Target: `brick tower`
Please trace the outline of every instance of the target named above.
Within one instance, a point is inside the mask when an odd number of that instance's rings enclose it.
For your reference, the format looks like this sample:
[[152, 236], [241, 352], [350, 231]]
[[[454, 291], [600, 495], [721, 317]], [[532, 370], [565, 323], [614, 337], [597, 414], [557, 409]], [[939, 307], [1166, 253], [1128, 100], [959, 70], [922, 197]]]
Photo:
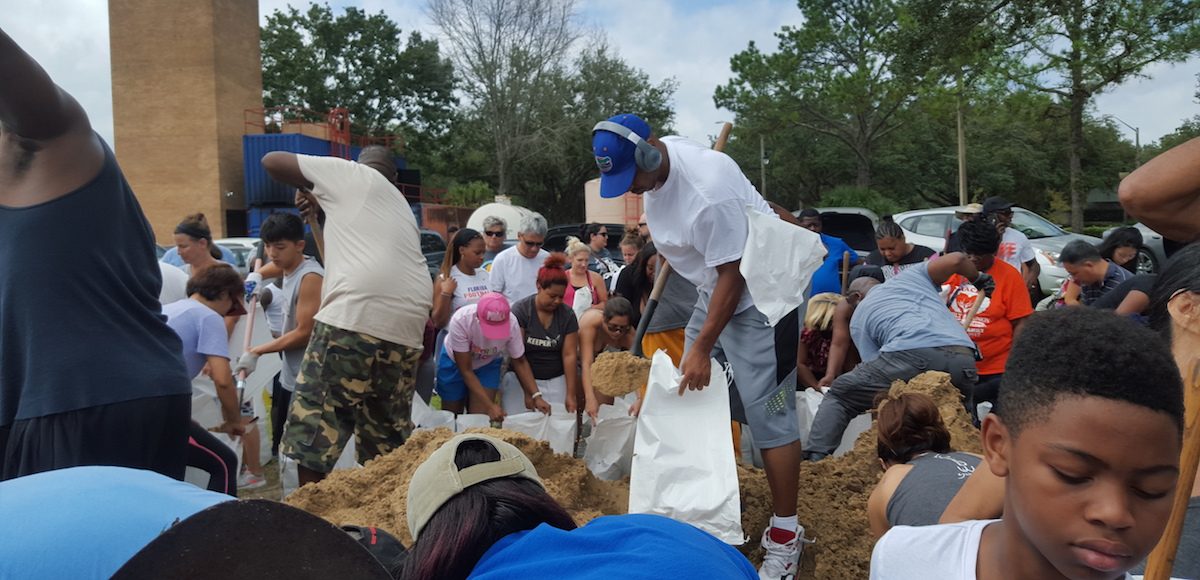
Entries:
[[109, 0], [115, 151], [120, 164], [153, 227], [159, 243], [170, 246], [174, 227], [187, 213], [204, 212], [216, 237], [243, 234], [245, 227], [242, 136], [246, 131], [243, 111], [263, 107], [258, 0], [190, 0], [186, 2], [165, 2], [161, 0]]

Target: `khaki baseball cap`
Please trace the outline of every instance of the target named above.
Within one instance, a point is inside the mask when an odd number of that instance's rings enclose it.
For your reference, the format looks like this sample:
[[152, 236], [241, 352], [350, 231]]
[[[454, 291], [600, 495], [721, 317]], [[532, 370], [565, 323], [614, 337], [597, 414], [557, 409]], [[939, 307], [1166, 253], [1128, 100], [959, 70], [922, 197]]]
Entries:
[[978, 214], [982, 213], [983, 209], [982, 204], [978, 203], [971, 203], [964, 206], [956, 212], [963, 214]]
[[[499, 439], [478, 433], [459, 434], [446, 442], [423, 462], [415, 471], [410, 482], [407, 500], [407, 519], [409, 528], [414, 541], [419, 537], [420, 532], [442, 505], [470, 486], [490, 480], [511, 477], [521, 477], [531, 480], [544, 487], [533, 465], [525, 455], [514, 446]], [[492, 445], [500, 454], [500, 460], [477, 464], [461, 469], [454, 463], [458, 448], [464, 442], [473, 440], [484, 441]]]

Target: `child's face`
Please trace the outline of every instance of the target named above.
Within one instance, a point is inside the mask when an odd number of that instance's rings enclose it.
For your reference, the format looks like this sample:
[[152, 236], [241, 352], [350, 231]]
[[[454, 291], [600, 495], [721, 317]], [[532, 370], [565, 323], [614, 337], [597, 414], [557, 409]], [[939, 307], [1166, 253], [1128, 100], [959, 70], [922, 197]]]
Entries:
[[1160, 538], [1171, 511], [1172, 493], [1177, 483], [1180, 446], [1180, 430], [1164, 414], [1125, 402], [1100, 397], [1060, 397], [1044, 421], [1028, 423], [1015, 439], [997, 416], [989, 415], [982, 428], [986, 455], [994, 474], [1007, 478], [1003, 535], [1011, 539], [1009, 556], [1018, 556], [1043, 578], [1060, 575], [1073, 579], [1115, 579], [1145, 558]]

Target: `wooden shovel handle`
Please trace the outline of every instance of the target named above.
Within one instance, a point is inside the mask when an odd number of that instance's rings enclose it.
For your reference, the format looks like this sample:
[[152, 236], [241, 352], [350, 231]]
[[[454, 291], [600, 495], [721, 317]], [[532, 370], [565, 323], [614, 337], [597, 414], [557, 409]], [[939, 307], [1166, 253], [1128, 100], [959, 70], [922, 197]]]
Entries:
[[1144, 576], [1145, 580], [1166, 580], [1170, 577], [1181, 537], [1188, 504], [1200, 461], [1200, 359], [1193, 362], [1185, 384], [1185, 425], [1183, 437], [1183, 445], [1180, 462], [1180, 472], [1170, 517], [1162, 537], [1148, 558], [1146, 571]]

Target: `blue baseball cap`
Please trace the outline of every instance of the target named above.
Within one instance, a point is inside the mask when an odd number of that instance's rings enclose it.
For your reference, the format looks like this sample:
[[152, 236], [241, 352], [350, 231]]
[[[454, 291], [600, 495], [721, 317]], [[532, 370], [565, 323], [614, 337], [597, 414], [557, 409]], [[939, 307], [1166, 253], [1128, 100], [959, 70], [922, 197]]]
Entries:
[[[623, 136], [601, 129], [593, 132], [593, 150], [596, 162], [601, 174], [601, 183], [600, 194], [602, 198], [614, 198], [622, 196], [629, 190], [638, 167], [635, 158], [636, 144]], [[651, 131], [649, 125], [638, 116], [631, 114], [620, 114], [607, 120], [626, 127], [643, 139], [649, 139]]]

